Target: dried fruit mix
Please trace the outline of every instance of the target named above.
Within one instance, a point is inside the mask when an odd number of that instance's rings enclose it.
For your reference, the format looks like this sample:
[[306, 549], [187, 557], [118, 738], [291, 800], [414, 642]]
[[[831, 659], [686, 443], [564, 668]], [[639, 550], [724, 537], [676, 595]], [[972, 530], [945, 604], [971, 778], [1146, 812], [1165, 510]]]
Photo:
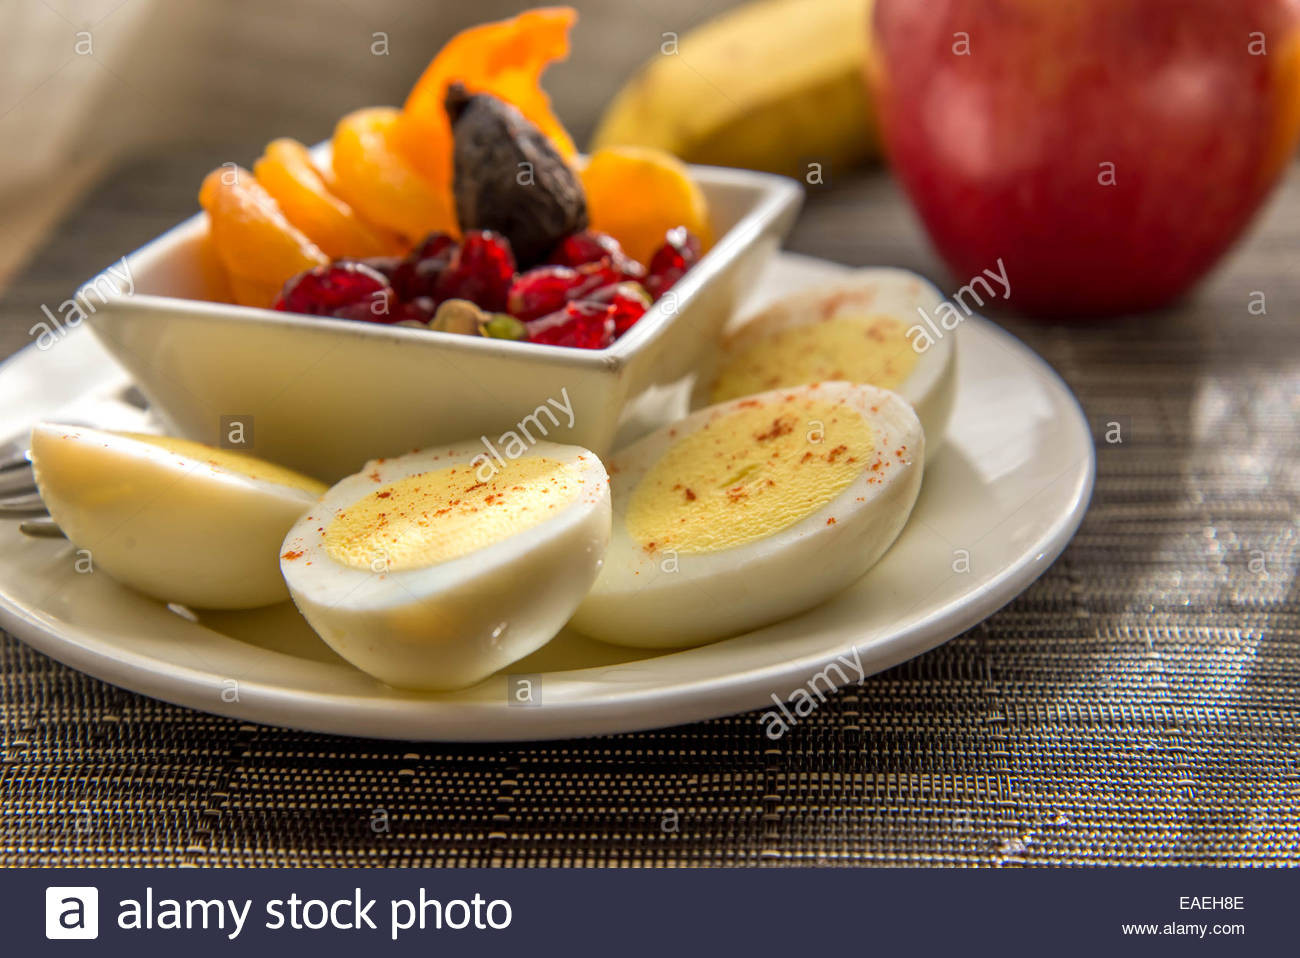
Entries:
[[629, 330], [697, 262], [710, 235], [703, 196], [677, 161], [649, 150], [600, 150], [579, 173], [571, 165], [577, 153], [537, 82], [547, 64], [568, 55], [568, 31], [577, 15], [567, 8], [548, 8], [463, 31], [443, 48], [419, 80], [403, 109], [377, 108], [357, 111], [339, 121], [329, 166], [317, 167], [308, 148], [288, 138], [271, 142], [251, 173], [228, 164], [208, 175], [199, 196], [210, 220], [211, 239], [238, 303], [315, 315], [589, 349], [602, 349]]

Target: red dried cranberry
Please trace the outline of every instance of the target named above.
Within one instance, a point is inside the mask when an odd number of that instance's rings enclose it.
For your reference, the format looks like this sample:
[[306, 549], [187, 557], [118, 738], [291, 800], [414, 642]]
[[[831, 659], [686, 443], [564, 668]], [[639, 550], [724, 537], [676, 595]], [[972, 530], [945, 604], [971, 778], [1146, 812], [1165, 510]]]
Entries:
[[573, 268], [559, 265], [536, 267], [514, 278], [507, 297], [507, 312], [524, 321], [533, 320], [562, 308], [570, 296], [570, 292], [585, 281], [586, 277]]
[[622, 282], [600, 288], [586, 298], [590, 302], [610, 304], [614, 307], [615, 337], [620, 336], [633, 326], [648, 310], [652, 304], [651, 298], [642, 286], [635, 282]]
[[685, 272], [699, 260], [701, 249], [701, 241], [682, 226], [667, 231], [664, 244], [658, 248], [652, 257], [644, 285], [651, 296], [657, 300], [678, 281]]
[[613, 342], [615, 334], [614, 305], [589, 302], [568, 302], [564, 309], [527, 323], [528, 337], [530, 342], [589, 349], [603, 349]]
[[515, 262], [508, 239], [492, 231], [470, 230], [437, 281], [435, 298], [440, 301], [453, 298], [467, 299], [489, 312], [505, 311], [507, 297], [515, 272]]
[[[386, 307], [391, 302], [392, 290], [385, 276], [365, 264], [351, 261], [340, 261], [333, 264], [314, 268], [299, 274], [288, 281], [274, 303], [274, 309], [313, 315], [337, 315], [337, 311], [345, 307], [359, 306], [364, 312], [369, 312], [372, 305], [382, 302]], [[371, 321], [389, 321], [372, 317]]]

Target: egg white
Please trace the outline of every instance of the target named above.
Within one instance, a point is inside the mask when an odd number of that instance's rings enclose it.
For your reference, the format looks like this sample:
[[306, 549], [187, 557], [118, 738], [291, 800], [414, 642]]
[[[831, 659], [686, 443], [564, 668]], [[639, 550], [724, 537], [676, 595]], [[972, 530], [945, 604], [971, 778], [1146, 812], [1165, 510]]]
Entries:
[[[719, 370], [731, 359], [756, 342], [780, 330], [806, 325], [845, 314], [879, 314], [897, 319], [909, 328], [921, 322], [920, 308], [933, 317], [944, 296], [931, 282], [911, 271], [882, 267], [855, 270], [851, 277], [831, 285], [821, 285], [785, 296], [727, 331], [707, 370], [697, 378], [692, 400], [693, 409], [709, 406]], [[932, 343], [917, 353], [917, 362], [904, 381], [891, 388], [913, 407], [925, 432], [927, 462], [941, 447], [954, 402], [956, 366], [956, 330], [947, 331], [938, 339], [926, 330]]]
[[128, 435], [82, 427], [42, 423], [33, 428], [31, 449], [34, 473], [42, 499], [52, 518], [77, 548], [86, 551], [90, 567], [158, 600], [211, 609], [251, 608], [286, 600], [289, 596], [279, 570], [279, 544], [292, 524], [313, 504], [325, 485], [297, 475], [300, 486], [247, 474], [230, 467], [216, 449], [212, 461], [192, 452], [165, 448]]
[[[572, 626], [585, 634], [618, 645], [647, 648], [683, 647], [749, 631], [816, 606], [854, 582], [883, 555], [904, 527], [919, 493], [926, 441], [916, 414], [897, 394], [871, 386], [843, 383], [822, 383], [815, 386], [777, 390], [708, 407], [625, 448], [606, 461], [612, 478], [613, 532], [601, 574], [573, 617]], [[672, 555], [648, 550], [627, 530], [628, 505], [639, 482], [676, 441], [748, 402], [771, 403], [778, 397], [809, 394], [812, 389], [820, 399], [842, 401], [865, 419], [873, 435], [872, 454], [846, 487], [821, 507], [768, 536], [718, 551]]]
[[[425, 690], [446, 690], [470, 686], [543, 646], [560, 630], [596, 577], [610, 534], [609, 479], [599, 458], [580, 447], [537, 441], [526, 454], [571, 465], [581, 481], [577, 496], [545, 520], [457, 556], [426, 565], [394, 571], [381, 562], [366, 570], [336, 560], [326, 548], [326, 531], [338, 514], [393, 482], [444, 468], [485, 462], [483, 444], [475, 441], [428, 449], [397, 458], [369, 462], [359, 474], [341, 480], [289, 531], [280, 549], [282, 571], [298, 609], [324, 641], [354, 666], [392, 686]], [[430, 536], [439, 535], [436, 519], [430, 523]]]

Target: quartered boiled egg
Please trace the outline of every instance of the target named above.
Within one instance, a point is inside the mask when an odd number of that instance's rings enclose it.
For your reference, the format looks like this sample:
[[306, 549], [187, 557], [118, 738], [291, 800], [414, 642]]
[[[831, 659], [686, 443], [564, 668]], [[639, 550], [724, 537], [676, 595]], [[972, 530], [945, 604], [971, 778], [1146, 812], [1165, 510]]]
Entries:
[[934, 316], [943, 299], [937, 288], [919, 276], [901, 269], [876, 268], [857, 270], [849, 281], [790, 295], [767, 307], [724, 337], [714, 370], [697, 381], [694, 406], [704, 406], [768, 390], [830, 380], [869, 384], [898, 392], [915, 409], [926, 435], [928, 457], [940, 447], [953, 403], [955, 371], [955, 330], [934, 332], [924, 325], [922, 314]]
[[680, 647], [743, 632], [811, 608], [849, 585], [877, 561], [901, 531], [919, 493], [926, 441], [915, 413], [897, 394], [866, 385], [824, 383], [763, 393], [706, 408], [623, 449], [609, 460], [615, 518], [602, 572], [571, 622], [581, 632], [616, 644], [641, 647]]
[[560, 630], [597, 575], [610, 533], [610, 482], [598, 457], [579, 447], [537, 441], [516, 459], [489, 454], [481, 442], [468, 442], [368, 463], [362, 472], [340, 481], [289, 531], [281, 550], [281, 569], [298, 608], [322, 639], [356, 667], [393, 686], [434, 690], [469, 686], [542, 646]]
[[288, 599], [288, 593], [278, 567], [279, 545], [287, 531], [327, 487], [315, 480], [251, 456], [182, 439], [44, 423], [33, 428], [31, 450], [34, 473], [43, 500], [52, 517], [74, 545], [89, 552], [90, 567], [102, 570], [121, 582], [162, 601], [213, 609], [251, 608]]

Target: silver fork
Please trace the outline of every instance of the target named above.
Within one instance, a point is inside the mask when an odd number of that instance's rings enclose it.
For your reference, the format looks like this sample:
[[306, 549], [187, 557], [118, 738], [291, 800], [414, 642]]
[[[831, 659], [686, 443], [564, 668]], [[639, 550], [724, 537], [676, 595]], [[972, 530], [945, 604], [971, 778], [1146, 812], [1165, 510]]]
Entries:
[[[29, 433], [0, 444], [0, 518], [15, 518], [20, 520], [20, 531], [28, 535], [42, 537], [56, 537], [64, 535], [50, 518], [38, 491], [31, 462]], [[134, 386], [128, 386], [118, 394], [96, 401], [95, 411], [111, 421], [130, 421], [138, 428], [148, 414], [148, 403]], [[97, 427], [96, 423], [74, 418], [61, 421], [71, 426]]]
[[13, 440], [0, 446], [0, 517], [20, 518], [19, 531], [31, 537], [52, 538], [63, 537], [63, 532], [50, 517], [37, 518], [46, 512], [35, 483], [30, 458], [30, 451], [26, 442]]
[[15, 439], [0, 445], [0, 516], [20, 517], [38, 515], [46, 511], [37, 489], [31, 465], [29, 443], [26, 439]]

